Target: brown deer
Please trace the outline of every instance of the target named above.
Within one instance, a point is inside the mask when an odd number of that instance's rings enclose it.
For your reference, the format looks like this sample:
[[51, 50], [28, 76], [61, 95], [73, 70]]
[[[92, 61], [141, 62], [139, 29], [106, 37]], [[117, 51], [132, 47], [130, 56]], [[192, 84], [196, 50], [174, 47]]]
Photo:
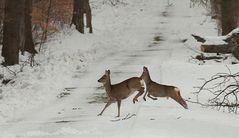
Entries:
[[102, 115], [105, 109], [114, 102], [117, 101], [118, 109], [118, 117], [120, 116], [120, 112], [121, 100], [125, 99], [131, 95], [136, 91], [138, 91], [138, 93], [133, 99], [133, 103], [134, 103], [139, 100], [136, 99], [143, 94], [145, 86], [144, 85], [144, 80], [138, 77], [133, 77], [126, 80], [117, 84], [112, 85], [111, 83], [110, 76], [110, 70], [106, 70], [104, 75], [98, 80], [98, 82], [103, 83], [105, 89], [108, 97], [108, 101], [107, 103], [101, 112], [98, 116]]
[[147, 88], [145, 93], [143, 97], [143, 98], [146, 102], [146, 95], [150, 98], [154, 100], [156, 100], [158, 99], [154, 97], [169, 97], [171, 98], [181, 105], [186, 109], [188, 109], [187, 103], [186, 103], [182, 97], [181, 97], [179, 88], [175, 87], [176, 86], [171, 86], [159, 84], [151, 80], [151, 78], [148, 70], [147, 67], [143, 67], [143, 72], [140, 78], [141, 78], [145, 81], [146, 87]]

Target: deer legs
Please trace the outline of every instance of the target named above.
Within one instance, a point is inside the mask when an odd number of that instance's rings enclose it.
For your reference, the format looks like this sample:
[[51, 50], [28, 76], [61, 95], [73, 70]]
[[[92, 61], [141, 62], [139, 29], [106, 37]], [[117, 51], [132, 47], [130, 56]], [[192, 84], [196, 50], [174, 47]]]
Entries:
[[149, 92], [147, 96], [153, 100], [157, 100], [157, 98], [151, 96]]
[[144, 101], [146, 101], [146, 98], [145, 98], [148, 92], [149, 91], [146, 91], [143, 97]]
[[147, 91], [146, 91], [143, 97], [144, 101], [146, 101], [146, 95], [153, 100], [157, 100], [157, 98], [151, 96], [149, 92]]
[[133, 102], [134, 104], [137, 100], [138, 103], [138, 99], [136, 99], [144, 93], [144, 87], [141, 87], [140, 90], [137, 91], [139, 91], [137, 95], [133, 98]]
[[111, 100], [109, 100], [99, 115], [98, 113], [98, 116], [101, 116], [106, 108], [110, 105], [111, 105], [113, 101]]
[[[114, 101], [113, 100], [109, 100], [101, 112], [101, 113], [98, 114], [98, 116], [101, 116], [107, 107], [111, 105]], [[118, 117], [120, 116], [120, 112], [121, 100], [117, 100], [118, 112], [117, 118]]]
[[117, 100], [118, 112], [118, 116], [116, 117], [120, 117], [120, 112], [121, 100]]

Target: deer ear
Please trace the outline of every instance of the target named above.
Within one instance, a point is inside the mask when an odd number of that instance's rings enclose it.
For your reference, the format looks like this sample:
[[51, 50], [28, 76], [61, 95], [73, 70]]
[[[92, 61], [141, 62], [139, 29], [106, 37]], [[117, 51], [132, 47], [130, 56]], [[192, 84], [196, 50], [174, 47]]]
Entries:
[[108, 75], [110, 75], [110, 70], [108, 70]]
[[108, 74], [108, 72], [109, 71], [105, 70], [105, 74]]

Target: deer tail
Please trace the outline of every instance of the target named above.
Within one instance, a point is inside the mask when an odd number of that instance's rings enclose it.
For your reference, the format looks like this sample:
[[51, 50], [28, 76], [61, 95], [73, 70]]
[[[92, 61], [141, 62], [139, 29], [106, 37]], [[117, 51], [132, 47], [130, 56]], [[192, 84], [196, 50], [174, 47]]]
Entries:
[[180, 105], [181, 105], [186, 109], [188, 109], [188, 106], [185, 100], [181, 97], [180, 90], [179, 88], [175, 87], [174, 90], [176, 91], [177, 95], [177, 99]]

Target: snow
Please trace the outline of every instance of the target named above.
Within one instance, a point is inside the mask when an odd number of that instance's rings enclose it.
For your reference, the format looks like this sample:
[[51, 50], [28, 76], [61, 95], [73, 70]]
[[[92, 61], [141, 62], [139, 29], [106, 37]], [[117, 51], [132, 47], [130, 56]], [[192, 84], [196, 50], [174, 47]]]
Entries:
[[206, 37], [206, 42], [203, 43], [206, 45], [224, 45], [228, 44], [228, 43], [224, 41], [226, 37], [225, 36], [215, 37], [216, 36], [212, 37], [208, 36], [210, 37]]
[[225, 40], [230, 37], [233, 35], [231, 34], [238, 34], [239, 32], [239, 28], [237, 28], [233, 30], [228, 34], [224, 36], [206, 36], [202, 37], [205, 38], [205, 42], [202, 44], [209, 45], [224, 45], [228, 44]]
[[[169, 85], [174, 85], [180, 88], [182, 97], [186, 99], [196, 100], [194, 87], [199, 86], [204, 82], [199, 78], [208, 78], [217, 72], [228, 72], [229, 67], [232, 73], [237, 72], [238, 66], [229, 64], [231, 59], [218, 63], [212, 61], [202, 65], [188, 59], [197, 54], [200, 45], [190, 35], [194, 34], [213, 36], [217, 35], [215, 24], [209, 17], [206, 10], [201, 7], [189, 8], [190, 0], [171, 0], [169, 6], [167, 0], [126, 0], [114, 7], [108, 3], [102, 4], [104, 0], [92, 0], [94, 34], [80, 34], [72, 29], [63, 31], [57, 35], [48, 43], [44, 45], [41, 53], [36, 56], [36, 61], [39, 65], [34, 67], [24, 66], [20, 73], [21, 66], [17, 65], [9, 68], [15, 72], [19, 72], [15, 76], [6, 68], [0, 68], [6, 79], [14, 79], [9, 84], [1, 86], [0, 115], [0, 138], [71, 138], [77, 137], [92, 138], [118, 138], [127, 137], [173, 138], [177, 137], [188, 138], [202, 137], [207, 138], [215, 137], [220, 138], [233, 138], [238, 136], [239, 120], [238, 115], [223, 112], [189, 103], [189, 109], [185, 110], [173, 100], [160, 97], [156, 102], [148, 98], [145, 103], [141, 96], [136, 104], [132, 103], [132, 97], [122, 101], [121, 118], [114, 118], [117, 114], [116, 104], [112, 104], [101, 117], [96, 115], [104, 108], [105, 90], [98, 88], [102, 85], [97, 83], [97, 79], [103, 75], [105, 69], [110, 69], [112, 83], [116, 83], [131, 77], [141, 75], [144, 66], [148, 67], [153, 81]], [[203, 102], [207, 101], [208, 97], [206, 93], [200, 97]], [[128, 116], [132, 116], [128, 119], [123, 119]], [[27, 57], [21, 57], [22, 61]], [[186, 40], [183, 44], [182, 40]]]
[[239, 32], [239, 28], [237, 28], [233, 30], [227, 35], [228, 37], [232, 35], [233, 34], [238, 34]]

